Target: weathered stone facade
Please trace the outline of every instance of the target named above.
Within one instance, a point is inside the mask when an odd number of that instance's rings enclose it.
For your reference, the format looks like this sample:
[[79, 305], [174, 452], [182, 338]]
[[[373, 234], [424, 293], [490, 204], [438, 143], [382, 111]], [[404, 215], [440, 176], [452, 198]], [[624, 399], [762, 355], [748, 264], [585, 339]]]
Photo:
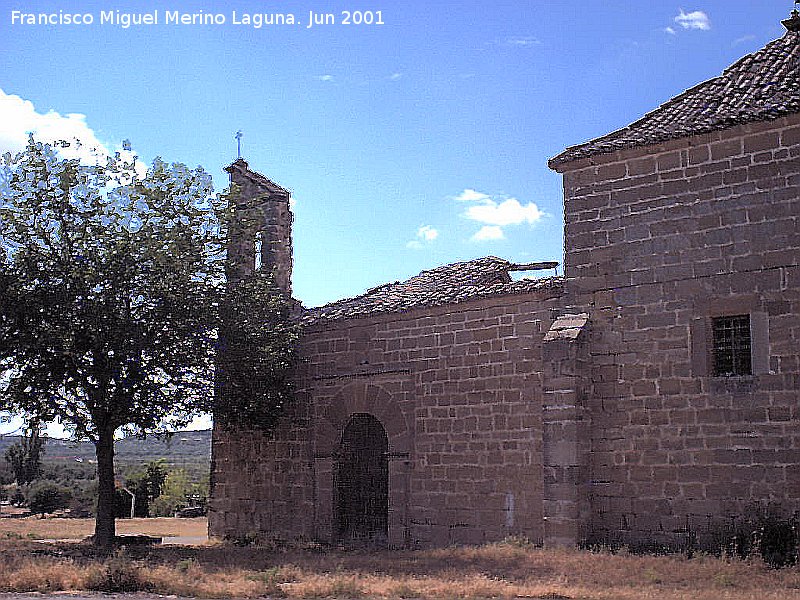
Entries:
[[244, 160], [238, 159], [227, 168], [233, 188], [232, 200], [236, 210], [236, 220], [232, 223], [228, 253], [228, 279], [238, 279], [260, 266], [273, 270], [277, 284], [291, 296], [292, 249], [292, 214], [290, 208], [290, 192], [259, 174], [252, 171]]
[[[751, 511], [754, 504], [788, 513], [800, 511], [800, 103], [798, 33], [790, 19], [787, 34], [717, 78], [688, 91], [624, 130], [570, 149], [550, 162], [564, 177], [565, 277], [513, 282], [508, 272], [538, 265], [516, 265], [491, 257], [430, 271], [408, 281], [374, 288], [361, 296], [306, 312], [296, 403], [274, 434], [214, 432], [210, 533], [217, 536], [261, 536], [337, 543], [356, 536], [407, 547], [483, 542], [516, 535], [551, 544], [575, 544], [587, 541], [673, 543], [689, 534], [701, 537]], [[279, 233], [269, 236], [272, 260], [287, 287], [292, 262], [288, 194], [262, 227]], [[246, 163], [230, 172], [254, 185], [244, 198], [270, 197], [272, 182], [248, 171]], [[376, 441], [372, 450], [352, 439], [353, 431]], [[371, 463], [358, 457], [372, 452]]]
[[374, 414], [388, 434], [389, 501], [388, 540], [392, 546], [475, 543], [517, 534], [542, 539], [542, 418], [543, 380], [541, 371], [544, 333], [562, 291], [556, 283], [531, 294], [493, 297], [458, 305], [420, 309], [411, 314], [391, 314], [310, 326], [302, 341], [297, 412], [271, 443], [248, 432], [215, 440], [215, 513], [222, 518], [211, 529], [217, 535], [258, 532], [335, 542], [334, 475], [342, 432], [353, 414]]
[[[746, 513], [753, 502], [782, 504], [787, 511], [800, 509], [800, 355], [798, 348], [800, 321], [800, 114], [577, 161], [565, 170], [566, 281], [571, 303], [589, 308], [592, 330], [588, 361], [592, 385], [588, 409], [591, 416], [591, 533], [596, 537], [640, 538], [646, 533], [712, 529], [717, 520]], [[752, 374], [735, 377], [714, 377], [711, 365], [711, 318], [726, 315], [749, 315], [752, 340]]]

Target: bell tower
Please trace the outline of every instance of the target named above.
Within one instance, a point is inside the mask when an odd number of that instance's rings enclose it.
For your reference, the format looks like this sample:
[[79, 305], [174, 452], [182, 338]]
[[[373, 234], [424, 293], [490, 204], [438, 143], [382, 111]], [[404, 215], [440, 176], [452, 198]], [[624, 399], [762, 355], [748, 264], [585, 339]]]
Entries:
[[290, 192], [250, 168], [244, 159], [238, 158], [225, 169], [236, 192], [232, 197], [234, 214], [230, 229], [226, 273], [229, 281], [237, 280], [258, 269], [274, 269], [276, 283], [286, 293], [287, 297], [291, 297], [292, 251], [292, 224], [293, 218], [290, 208]]

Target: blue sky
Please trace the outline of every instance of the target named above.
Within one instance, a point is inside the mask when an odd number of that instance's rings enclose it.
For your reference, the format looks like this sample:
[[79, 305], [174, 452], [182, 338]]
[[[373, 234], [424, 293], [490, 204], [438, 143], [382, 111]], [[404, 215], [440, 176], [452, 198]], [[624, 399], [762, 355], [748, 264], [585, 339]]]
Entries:
[[[243, 130], [243, 155], [253, 168], [293, 191], [295, 202], [294, 294], [309, 307], [356, 294], [378, 283], [402, 279], [437, 265], [491, 254], [519, 262], [562, 259], [561, 179], [546, 167], [546, 160], [565, 148], [622, 127], [686, 88], [720, 73], [727, 65], [784, 33], [780, 21], [793, 8], [790, 0], [699, 0], [695, 2], [567, 1], [380, 0], [182, 1], [164, 3], [67, 0], [60, 2], [4, 2], [0, 18], [0, 151], [19, 148], [31, 129], [40, 136], [81, 137], [115, 150], [125, 138], [148, 164], [156, 156], [208, 169], [220, 190], [227, 184], [222, 168], [236, 158], [235, 131]], [[23, 24], [13, 11], [31, 13], [92, 15], [93, 24]], [[159, 24], [128, 27], [100, 22], [103, 10], [142, 14], [158, 10]], [[254, 26], [234, 23], [234, 10], [238, 22], [255, 13], [292, 13], [299, 24]], [[167, 12], [221, 15], [224, 25], [165, 24]], [[383, 25], [344, 25], [344, 10], [379, 12]], [[334, 14], [336, 24], [306, 28], [309, 12]]]
[[[206, 168], [220, 190], [228, 184], [222, 168], [236, 158], [235, 131], [243, 130], [243, 155], [252, 167], [294, 192], [294, 292], [308, 307], [355, 295], [375, 285], [404, 278], [442, 264], [491, 254], [519, 262], [562, 259], [562, 181], [545, 163], [565, 148], [622, 127], [689, 87], [714, 76], [742, 56], [784, 34], [780, 22], [792, 8], [791, 0], [699, 0], [695, 2], [467, 0], [301, 0], [149, 3], [124, 1], [2, 2], [0, 22], [0, 152], [21, 149], [30, 130], [42, 139], [76, 137], [114, 151], [128, 138], [139, 156], [148, 163], [156, 156]], [[101, 22], [103, 11], [143, 14], [158, 10], [159, 24], [126, 27]], [[255, 27], [233, 22], [258, 12], [293, 14], [298, 24]], [[166, 24], [167, 12], [221, 16], [226, 23], [211, 25]], [[342, 11], [368, 11], [384, 25], [344, 25]], [[51, 15], [63, 24], [24, 25], [21, 13]], [[334, 15], [337, 24], [306, 28], [309, 12]], [[93, 24], [64, 25], [64, 14], [91, 15]], [[17, 428], [17, 420], [0, 424], [0, 432]]]

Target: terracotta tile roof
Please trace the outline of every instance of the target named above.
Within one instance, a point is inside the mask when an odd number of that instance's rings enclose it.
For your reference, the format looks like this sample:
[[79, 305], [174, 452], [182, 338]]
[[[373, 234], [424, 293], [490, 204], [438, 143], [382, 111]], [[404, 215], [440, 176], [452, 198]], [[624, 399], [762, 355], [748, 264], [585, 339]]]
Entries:
[[627, 148], [649, 145], [672, 139], [704, 133], [750, 122], [774, 119], [788, 114], [800, 112], [800, 32], [788, 30], [783, 37], [772, 42], [760, 50], [741, 59], [730, 67], [720, 76], [700, 84], [675, 97], [627, 127], [580, 145], [571, 147], [549, 161], [549, 167], [558, 171], [560, 166], [575, 160]]
[[396, 313], [422, 307], [431, 307], [484, 297], [509, 294], [520, 294], [539, 290], [560, 288], [561, 277], [553, 277], [513, 281], [509, 273], [513, 271], [524, 270], [532, 265], [518, 265], [502, 259], [490, 256], [465, 262], [451, 264], [425, 271], [405, 281], [385, 284], [371, 289], [359, 296], [339, 301], [323, 306], [306, 310], [302, 318], [302, 322], [311, 323], [322, 321], [357, 318], [382, 313]]

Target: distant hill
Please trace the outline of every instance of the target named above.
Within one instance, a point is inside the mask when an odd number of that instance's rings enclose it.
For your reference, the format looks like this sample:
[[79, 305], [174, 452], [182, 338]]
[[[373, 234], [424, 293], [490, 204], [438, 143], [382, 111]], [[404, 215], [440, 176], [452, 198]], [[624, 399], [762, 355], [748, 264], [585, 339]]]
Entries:
[[[184, 469], [193, 476], [204, 477], [209, 471], [211, 448], [211, 430], [175, 432], [169, 439], [150, 437], [145, 439], [127, 438], [118, 440], [115, 445], [115, 460], [118, 470], [145, 464], [153, 460], [164, 459], [170, 467]], [[42, 461], [45, 466], [57, 468], [61, 465], [95, 464], [95, 448], [90, 442], [74, 442], [67, 440], [47, 437]], [[19, 440], [19, 435], [0, 436], [0, 461], [4, 457], [6, 448]]]

